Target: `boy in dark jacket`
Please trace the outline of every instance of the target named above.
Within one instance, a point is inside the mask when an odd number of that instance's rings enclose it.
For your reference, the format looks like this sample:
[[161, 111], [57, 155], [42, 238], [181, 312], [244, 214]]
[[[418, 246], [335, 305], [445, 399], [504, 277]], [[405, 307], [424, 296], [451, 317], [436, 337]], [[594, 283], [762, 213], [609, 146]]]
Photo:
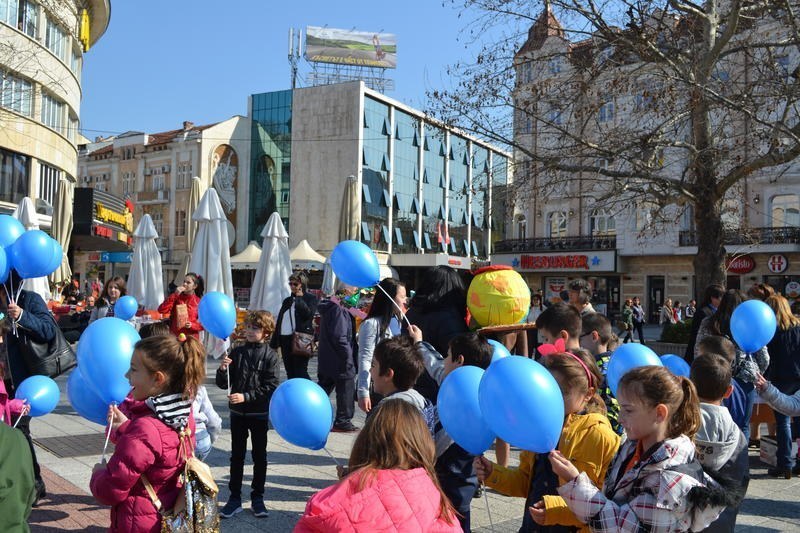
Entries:
[[[470, 532], [470, 512], [471, 502], [478, 486], [478, 481], [474, 471], [473, 462], [474, 456], [457, 444], [445, 431], [439, 418], [437, 409], [435, 413], [434, 426], [434, 437], [436, 448], [436, 459], [435, 468], [438, 480], [443, 491], [459, 514], [459, 522], [464, 532]], [[473, 332], [461, 333], [452, 338], [449, 343], [448, 356], [444, 357], [434, 349], [432, 345], [422, 341], [420, 329], [413, 325], [410, 331], [422, 356], [427, 373], [439, 386], [449, 373], [462, 366], [476, 366], [485, 370], [491, 363], [493, 348], [483, 337]]]
[[729, 505], [711, 525], [703, 531], [710, 532], [733, 532], [740, 504], [746, 492], [749, 482], [749, 469], [748, 444], [742, 432], [734, 422], [727, 408], [722, 405], [722, 400], [731, 394], [732, 369], [728, 361], [720, 354], [706, 353], [696, 357], [691, 366], [690, 377], [696, 388], [700, 400], [701, 426], [695, 437], [696, 456], [706, 472], [721, 484], [730, 492], [736, 492], [733, 499], [735, 505]]
[[318, 351], [318, 383], [329, 394], [336, 389], [336, 414], [331, 432], [357, 432], [359, 428], [352, 423], [355, 410], [355, 377], [356, 373], [355, 358], [357, 353], [354, 318], [347, 309], [346, 298], [350, 296], [355, 289], [351, 287], [345, 287], [338, 296], [321, 302], [318, 308], [320, 316], [320, 325]]
[[253, 476], [251, 488], [252, 511], [256, 517], [267, 517], [268, 513], [263, 500], [267, 462], [268, 405], [272, 394], [279, 384], [279, 362], [277, 354], [270, 348], [268, 341], [275, 329], [275, 322], [271, 313], [264, 311], [256, 311], [249, 314], [245, 322], [246, 344], [236, 348], [224, 358], [216, 374], [216, 385], [228, 391], [232, 444], [229, 485], [230, 499], [220, 512], [221, 517], [228, 518], [241, 511], [241, 489], [248, 434], [252, 440]]

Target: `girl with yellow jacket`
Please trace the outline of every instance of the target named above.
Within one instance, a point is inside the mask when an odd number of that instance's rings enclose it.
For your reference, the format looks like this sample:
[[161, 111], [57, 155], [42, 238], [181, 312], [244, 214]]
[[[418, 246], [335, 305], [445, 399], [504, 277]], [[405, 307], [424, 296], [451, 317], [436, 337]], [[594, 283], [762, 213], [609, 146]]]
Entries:
[[[598, 386], [602, 381], [602, 376], [593, 359], [587, 352], [579, 351], [578, 356], [568, 352], [552, 353], [541, 358], [541, 362], [551, 373], [558, 383], [564, 399], [565, 419], [558, 450], [573, 463], [578, 470], [585, 472], [595, 483], [602, 484], [609, 466], [619, 447], [620, 438], [613, 430], [605, 414], [605, 404], [596, 393]], [[537, 532], [556, 533], [572, 531], [591, 531], [568, 508], [563, 498], [558, 495], [557, 488], [565, 482], [553, 473], [547, 454], [537, 454], [527, 451], [521, 451], [519, 468], [508, 468], [492, 463], [482, 456], [476, 458], [474, 462], [477, 478], [504, 495], [526, 498], [526, 510], [519, 533]]]

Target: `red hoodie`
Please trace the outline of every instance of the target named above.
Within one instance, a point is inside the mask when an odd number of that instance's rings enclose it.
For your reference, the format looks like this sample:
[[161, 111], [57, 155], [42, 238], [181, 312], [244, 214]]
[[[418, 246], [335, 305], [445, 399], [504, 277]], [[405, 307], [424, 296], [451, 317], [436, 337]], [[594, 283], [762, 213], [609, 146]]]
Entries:
[[[99, 503], [112, 506], [109, 532], [130, 533], [159, 533], [161, 529], [161, 517], [140, 480], [142, 473], [146, 475], [161, 501], [163, 510], [172, 509], [179, 494], [179, 476], [184, 464], [183, 456], [179, 448], [179, 433], [155, 417], [153, 412], [142, 400], [129, 403], [129, 419], [116, 430], [116, 449], [106, 467], [93, 473], [90, 484], [91, 492]], [[190, 415], [189, 424], [191, 431], [191, 447], [194, 448], [194, 420]]]
[[[198, 319], [198, 310], [200, 299], [196, 294], [177, 293], [173, 292], [167, 298], [158, 308], [158, 311], [163, 314], [170, 314], [170, 330], [173, 335], [177, 336], [181, 333], [198, 338], [200, 332], [203, 328]], [[192, 325], [188, 328], [181, 324], [177, 324], [177, 314], [174, 310], [174, 306], [178, 304], [185, 304], [187, 307], [189, 321]]]

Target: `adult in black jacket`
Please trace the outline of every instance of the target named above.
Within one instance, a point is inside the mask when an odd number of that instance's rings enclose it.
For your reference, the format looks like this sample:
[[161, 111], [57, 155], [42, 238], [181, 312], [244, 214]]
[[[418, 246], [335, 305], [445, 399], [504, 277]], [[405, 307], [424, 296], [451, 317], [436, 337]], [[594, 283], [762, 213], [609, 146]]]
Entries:
[[[447, 354], [450, 340], [457, 335], [469, 331], [465, 320], [466, 310], [466, 290], [463, 280], [455, 269], [445, 266], [437, 266], [429, 269], [424, 273], [420, 284], [411, 302], [407, 317], [411, 324], [418, 326], [423, 331], [423, 340], [433, 346], [435, 350], [441, 354]], [[439, 386], [424, 372], [415, 385], [415, 389], [435, 405]]]
[[294, 332], [308, 333], [313, 334], [313, 318], [316, 312], [318, 300], [314, 295], [307, 292], [308, 277], [302, 272], [290, 275], [289, 281], [291, 295], [283, 301], [277, 318], [276, 333], [272, 338], [271, 345], [274, 350], [280, 348], [281, 354], [288, 379], [299, 377], [309, 379], [308, 368], [309, 358], [292, 354], [292, 336]]
[[340, 292], [337, 297], [319, 303], [320, 324], [318, 354], [318, 384], [329, 394], [336, 389], [336, 412], [332, 432], [353, 432], [360, 429], [352, 424], [355, 408], [355, 384], [357, 347], [355, 332], [355, 321], [342, 300], [351, 294], [355, 288], [347, 287]]
[[223, 361], [216, 374], [216, 385], [226, 390], [230, 385], [229, 398], [231, 437], [231, 455], [229, 485], [231, 498], [220, 513], [227, 518], [241, 510], [241, 489], [248, 434], [252, 442], [253, 474], [251, 489], [253, 512], [258, 516], [266, 516], [263, 500], [267, 461], [266, 457], [269, 403], [274, 390], [279, 386], [279, 369], [278, 356], [266, 341], [275, 329], [275, 323], [271, 314], [265, 311], [257, 311], [249, 314], [245, 322], [246, 344], [236, 348]]
[[[16, 299], [10, 298], [5, 289], [0, 286], [0, 311], [9, 317], [11, 323], [4, 336], [7, 353], [8, 368], [5, 374], [5, 382], [9, 397], [13, 397], [17, 386], [30, 375], [25, 365], [20, 349], [24, 337], [26, 336], [40, 343], [47, 343], [55, 338], [57, 326], [45, 303], [37, 293], [21, 289]], [[46, 491], [30, 434], [30, 416], [23, 416], [16, 427], [24, 433], [30, 447], [34, 470], [37, 502], [46, 496]], [[22, 281], [14, 269], [9, 276], [8, 287], [19, 287]], [[15, 324], [16, 332], [12, 329]]]
[[701, 303], [697, 308], [695, 314], [692, 319], [692, 326], [690, 336], [685, 353], [684, 358], [690, 365], [694, 358], [696, 340], [701, 323], [704, 319], [709, 317], [715, 313], [725, 292], [725, 288], [718, 284], [711, 284], [705, 288], [704, 294]]

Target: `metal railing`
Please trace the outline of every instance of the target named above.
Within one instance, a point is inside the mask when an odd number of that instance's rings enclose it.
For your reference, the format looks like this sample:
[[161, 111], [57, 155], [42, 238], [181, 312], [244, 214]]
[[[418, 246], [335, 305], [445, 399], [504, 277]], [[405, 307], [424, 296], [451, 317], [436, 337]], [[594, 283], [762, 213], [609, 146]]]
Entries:
[[508, 252], [546, 252], [568, 250], [612, 250], [616, 249], [616, 236], [612, 235], [605, 236], [595, 235], [588, 235], [586, 236], [513, 239], [500, 241], [493, 244], [493, 252], [497, 253]]
[[[766, 227], [764, 228], [743, 228], [736, 230], [726, 230], [723, 235], [725, 244], [742, 245], [800, 244], [800, 227], [794, 227], [774, 228]], [[679, 232], [679, 246], [697, 246], [698, 242], [698, 235], [696, 230], [689, 230]]]

